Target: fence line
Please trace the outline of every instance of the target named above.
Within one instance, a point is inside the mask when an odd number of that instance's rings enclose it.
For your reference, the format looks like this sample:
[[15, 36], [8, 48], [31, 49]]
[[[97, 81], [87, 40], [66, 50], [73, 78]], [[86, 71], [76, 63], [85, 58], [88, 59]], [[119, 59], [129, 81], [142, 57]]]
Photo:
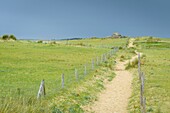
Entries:
[[[65, 88], [70, 84], [73, 82], [75, 82], [79, 81], [79, 80], [84, 78], [87, 74], [91, 72], [101, 64], [108, 60], [111, 56], [113, 56], [118, 49], [119, 48], [116, 48], [106, 53], [101, 55], [101, 60], [99, 56], [96, 57], [96, 59], [92, 59], [91, 62], [92, 63], [87, 63], [83, 66], [78, 68], [73, 69], [73, 72], [70, 73], [70, 72], [66, 74], [67, 73], [63, 73], [61, 76], [61, 80], [60, 78], [59, 80], [57, 75], [57, 80], [52, 81], [51, 78], [49, 82], [48, 81], [48, 80], [42, 80], [40, 85], [39, 87], [34, 85], [33, 88], [21, 89], [23, 88], [10, 88], [10, 91], [7, 90], [9, 89], [5, 89], [3, 90], [8, 92], [4, 93], [5, 95], [20, 96], [35, 96], [36, 93], [37, 95], [37, 97], [38, 99], [46, 95], [46, 96], [52, 94], [56, 93], [56, 91], [60, 91], [61, 89]], [[66, 76], [66, 75], [70, 75], [71, 76]], [[45, 86], [45, 81], [46, 81], [46, 85]], [[38, 94], [35, 92], [37, 92], [38, 89]], [[29, 91], [26, 90], [29, 89]], [[3, 93], [3, 91], [0, 92]]]

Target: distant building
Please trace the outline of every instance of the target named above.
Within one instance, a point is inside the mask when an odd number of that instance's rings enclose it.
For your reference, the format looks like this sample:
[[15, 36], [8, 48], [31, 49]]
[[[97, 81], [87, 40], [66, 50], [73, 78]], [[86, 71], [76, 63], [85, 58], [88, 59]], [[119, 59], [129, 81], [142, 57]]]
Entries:
[[116, 33], [112, 33], [114, 34], [110, 37], [115, 38], [121, 38], [123, 36], [117, 32], [114, 32]]

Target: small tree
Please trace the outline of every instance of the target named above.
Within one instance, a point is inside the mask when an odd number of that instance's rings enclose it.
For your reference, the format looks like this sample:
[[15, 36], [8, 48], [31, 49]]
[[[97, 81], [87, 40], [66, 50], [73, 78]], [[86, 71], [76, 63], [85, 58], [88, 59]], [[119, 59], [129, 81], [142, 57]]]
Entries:
[[5, 40], [9, 39], [9, 36], [8, 35], [4, 35], [3, 34], [2, 39]]
[[13, 40], [17, 40], [15, 36], [13, 35], [3, 35], [2, 38], [4, 40], [8, 40], [12, 39]]
[[16, 37], [14, 35], [10, 35], [9, 38], [10, 39], [16, 40]]

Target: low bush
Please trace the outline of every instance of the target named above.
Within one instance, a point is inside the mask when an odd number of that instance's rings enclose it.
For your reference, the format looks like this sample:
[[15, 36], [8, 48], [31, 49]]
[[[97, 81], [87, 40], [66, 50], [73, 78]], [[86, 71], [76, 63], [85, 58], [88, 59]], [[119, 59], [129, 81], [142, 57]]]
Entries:
[[44, 43], [42, 42], [44, 41], [41, 40], [37, 41], [37, 43]]
[[125, 69], [127, 70], [131, 68], [135, 68], [136, 67], [138, 63], [138, 59], [137, 58], [135, 59], [131, 62], [129, 60], [129, 62]]
[[8, 40], [12, 39], [13, 40], [17, 40], [17, 38], [13, 35], [3, 35], [2, 38], [4, 40]]

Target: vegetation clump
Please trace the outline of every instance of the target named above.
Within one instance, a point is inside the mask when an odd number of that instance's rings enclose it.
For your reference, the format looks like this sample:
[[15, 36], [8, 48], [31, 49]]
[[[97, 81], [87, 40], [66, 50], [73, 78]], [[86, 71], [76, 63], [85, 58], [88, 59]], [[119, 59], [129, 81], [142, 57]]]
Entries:
[[137, 58], [131, 62], [129, 60], [129, 62], [125, 69], [127, 70], [131, 68], [135, 68], [136, 67], [138, 63], [138, 59]]
[[42, 40], [38, 40], [37, 43], [43, 43], [43, 41]]
[[4, 35], [0, 38], [3, 40], [17, 40], [17, 38], [13, 35]]
[[147, 37], [147, 42], [159, 42], [161, 40], [158, 38], [153, 38], [151, 35], [148, 39]]

